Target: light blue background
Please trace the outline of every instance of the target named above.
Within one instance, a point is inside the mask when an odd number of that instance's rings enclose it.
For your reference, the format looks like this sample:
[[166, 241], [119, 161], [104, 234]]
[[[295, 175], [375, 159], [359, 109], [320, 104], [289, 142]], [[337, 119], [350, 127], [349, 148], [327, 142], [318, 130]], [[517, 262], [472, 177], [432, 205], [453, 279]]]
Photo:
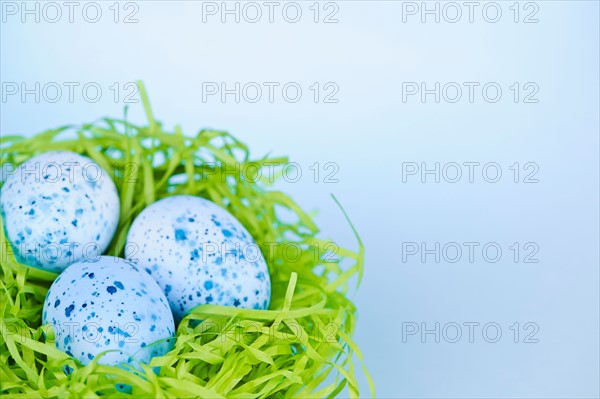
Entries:
[[[79, 97], [72, 104], [64, 99], [55, 104], [12, 98], [1, 104], [1, 134], [31, 134], [53, 126], [91, 121], [103, 115], [122, 116], [123, 102], [114, 103], [107, 88], [113, 83], [144, 79], [157, 117], [170, 126], [180, 123], [189, 134], [205, 126], [228, 130], [250, 144], [256, 156], [269, 152], [289, 156], [303, 167], [304, 176], [299, 183], [279, 185], [307, 209], [317, 209], [324, 236], [348, 246], [356, 245], [342, 216], [328, 195], [333, 192], [345, 206], [368, 248], [365, 276], [361, 289], [352, 295], [360, 312], [356, 336], [377, 386], [378, 397], [599, 397], [599, 261], [598, 252], [599, 48], [598, 3], [594, 1], [538, 1], [537, 24], [513, 23], [510, 2], [500, 2], [503, 16], [497, 24], [486, 23], [478, 12], [472, 24], [464, 16], [459, 23], [420, 23], [418, 15], [402, 23], [402, 2], [339, 1], [338, 24], [312, 23], [311, 3], [302, 3], [303, 17], [298, 24], [287, 23], [277, 13], [275, 23], [220, 23], [216, 16], [203, 23], [200, 2], [139, 2], [138, 24], [112, 24], [109, 3], [101, 3], [106, 17], [92, 25], [77, 17], [75, 23], [23, 23], [10, 15], [1, 28], [1, 82], [98, 81], [105, 91], [100, 102], [91, 105]], [[273, 102], [202, 102], [202, 82], [297, 81], [305, 91], [299, 103]], [[498, 82], [504, 90], [500, 102], [490, 104], [477, 97], [474, 103], [401, 102], [404, 82]], [[486, 183], [478, 174], [475, 183], [422, 183], [415, 176], [402, 183], [402, 162], [465, 162], [500, 163], [504, 175], [498, 184]], [[418, 256], [402, 262], [402, 242], [467, 242], [498, 242], [504, 251], [501, 261], [488, 264], [479, 255], [474, 263], [420, 262]], [[434, 336], [412, 336], [402, 343], [402, 324], [408, 322], [433, 323], [497, 322], [504, 333], [498, 344], [486, 343], [478, 329], [473, 343], [468, 342], [466, 326], [460, 343], [434, 342]], [[536, 82], [540, 88], [537, 104], [513, 103], [508, 87], [514, 82]], [[308, 87], [314, 82], [336, 82], [340, 89], [337, 104], [313, 103]], [[508, 247], [514, 242], [535, 242], [539, 245], [538, 263], [513, 263]], [[538, 184], [511, 183], [510, 164], [533, 162], [539, 165]], [[315, 162], [339, 164], [338, 184], [315, 183], [308, 167]], [[539, 326], [538, 343], [513, 343], [511, 324], [533, 322]], [[143, 115], [139, 106], [131, 107], [132, 118], [141, 122]]]

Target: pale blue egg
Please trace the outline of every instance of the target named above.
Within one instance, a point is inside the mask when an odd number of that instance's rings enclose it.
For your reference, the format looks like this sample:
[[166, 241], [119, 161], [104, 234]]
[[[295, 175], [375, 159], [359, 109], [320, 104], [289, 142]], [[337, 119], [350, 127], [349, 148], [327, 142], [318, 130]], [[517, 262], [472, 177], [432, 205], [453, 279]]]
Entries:
[[244, 226], [232, 215], [223, 208], [204, 198], [186, 195], [179, 195], [163, 199], [147, 207], [136, 217], [129, 230], [125, 252], [126, 258], [133, 260], [157, 281], [165, 293], [177, 322], [196, 305], [212, 304], [255, 309], [268, 309], [272, 287], [266, 262], [259, 247]]
[[112, 350], [99, 359], [99, 363], [110, 365], [123, 365], [128, 364], [139, 368], [139, 363], [148, 363], [152, 357], [166, 354], [174, 345], [175, 330], [173, 317], [165, 295], [155, 281], [146, 273], [127, 260], [110, 256], [102, 256], [96, 262], [86, 261], [75, 263], [62, 272], [49, 289], [43, 307], [43, 324], [49, 323], [54, 329], [57, 347], [86, 365], [101, 352]]
[[16, 257], [21, 263], [59, 273], [69, 265], [87, 257], [92, 258], [102, 254], [108, 247], [118, 226], [120, 211], [118, 192], [110, 176], [93, 160], [72, 152], [61, 151], [44, 153], [27, 160], [6, 176], [6, 181], [2, 187], [0, 205], [6, 233]]

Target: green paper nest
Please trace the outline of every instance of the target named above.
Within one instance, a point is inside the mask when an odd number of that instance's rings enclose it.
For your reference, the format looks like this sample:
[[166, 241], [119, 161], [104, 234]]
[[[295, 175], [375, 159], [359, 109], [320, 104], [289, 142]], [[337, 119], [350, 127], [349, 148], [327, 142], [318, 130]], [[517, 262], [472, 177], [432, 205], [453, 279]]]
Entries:
[[[151, 364], [138, 371], [97, 364], [98, 357], [85, 367], [55, 347], [52, 327], [40, 325], [44, 297], [56, 274], [19, 264], [1, 227], [0, 310], [0, 394], [16, 398], [57, 397], [232, 398], [316, 398], [335, 397], [346, 388], [349, 396], [355, 398], [359, 395], [353, 360], [354, 354], [362, 362], [361, 354], [352, 337], [356, 322], [356, 307], [345, 295], [351, 282], [362, 276], [364, 249], [357, 234], [359, 252], [338, 248], [333, 263], [329, 242], [317, 238], [318, 230], [310, 216], [284, 193], [267, 189], [270, 182], [232, 174], [229, 167], [225, 178], [222, 168], [236, 163], [253, 167], [287, 162], [286, 158], [251, 159], [248, 148], [225, 131], [202, 130], [194, 137], [185, 136], [179, 127], [167, 132], [153, 117], [143, 85], [139, 83], [141, 97], [148, 120], [148, 126], [135, 126], [124, 119], [105, 119], [78, 127], [68, 126], [45, 131], [31, 138], [16, 136], [2, 137], [0, 163], [16, 165], [39, 153], [54, 150], [69, 150], [88, 156], [111, 173], [119, 190], [121, 202], [121, 220], [107, 255], [122, 256], [127, 231], [133, 219], [146, 206], [169, 195], [190, 194], [202, 196], [228, 209], [249, 231], [259, 244], [276, 243], [266, 256], [272, 281], [272, 298], [269, 310], [252, 310], [210, 305], [197, 306], [178, 326], [175, 348], [164, 356], [153, 358]], [[291, 247], [303, 249], [291, 257], [281, 252]], [[373, 397], [374, 391], [372, 381], [363, 366]]]

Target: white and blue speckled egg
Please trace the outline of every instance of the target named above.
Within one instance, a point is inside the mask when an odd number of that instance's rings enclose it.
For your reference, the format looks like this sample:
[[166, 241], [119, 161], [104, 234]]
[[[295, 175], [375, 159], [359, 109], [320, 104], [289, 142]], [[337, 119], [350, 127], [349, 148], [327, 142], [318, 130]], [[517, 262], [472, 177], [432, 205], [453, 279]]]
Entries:
[[203, 304], [212, 304], [255, 309], [267, 309], [270, 301], [271, 287], [269, 272], [263, 255], [252, 237], [239, 221], [223, 208], [203, 198], [185, 195], [179, 195], [162, 199], [143, 210], [132, 223], [127, 239], [125, 250], [126, 258], [133, 260], [155, 278], [167, 296], [176, 320], [180, 320], [193, 307]]
[[25, 264], [51, 271], [60, 272], [69, 265], [87, 257], [94, 258], [103, 253], [109, 245], [119, 222], [120, 206], [117, 190], [110, 176], [93, 160], [72, 152], [56, 151], [41, 154], [30, 159], [19, 166], [6, 179], [1, 191], [0, 207], [8, 240], [10, 241], [18, 261]]
[[139, 362], [148, 363], [153, 356], [165, 355], [173, 346], [175, 330], [173, 317], [166, 298], [157, 283], [146, 273], [140, 270], [132, 263], [123, 259], [110, 256], [102, 256], [96, 261], [82, 261], [69, 266], [52, 284], [45, 299], [43, 311], [43, 323], [52, 325], [55, 333], [56, 345], [59, 349], [76, 358], [84, 364], [88, 364], [94, 357], [104, 351], [111, 350], [100, 358], [98, 362], [102, 364], [113, 365], [129, 364], [139, 368]]

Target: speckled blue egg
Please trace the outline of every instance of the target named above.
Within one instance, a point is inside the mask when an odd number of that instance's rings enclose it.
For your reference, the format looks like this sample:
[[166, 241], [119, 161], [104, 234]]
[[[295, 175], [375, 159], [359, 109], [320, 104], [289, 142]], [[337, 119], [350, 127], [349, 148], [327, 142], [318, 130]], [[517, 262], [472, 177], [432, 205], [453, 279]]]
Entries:
[[162, 199], [143, 210], [135, 219], [128, 234], [125, 250], [126, 258], [133, 260], [157, 281], [165, 293], [177, 322], [196, 305], [213, 304], [245, 308], [267, 309], [270, 301], [271, 285], [267, 265], [259, 247], [249, 233], [237, 219], [224, 209], [210, 201], [196, 196], [180, 195]]
[[6, 233], [16, 257], [21, 263], [59, 273], [69, 265], [85, 258], [96, 258], [106, 250], [110, 243], [118, 225], [120, 208], [117, 190], [110, 176], [93, 160], [72, 152], [60, 151], [43, 153], [30, 159], [22, 164], [6, 177], [6, 181], [2, 187], [0, 205]]
[[55, 333], [56, 345], [59, 349], [76, 358], [84, 364], [89, 363], [97, 355], [107, 350], [111, 351], [99, 358], [98, 363], [110, 365], [130, 365], [139, 368], [139, 363], [148, 363], [153, 356], [165, 355], [173, 346], [175, 329], [173, 317], [163, 292], [152, 278], [129, 261], [111, 256], [102, 256], [96, 261], [82, 261], [69, 266], [52, 284], [45, 299], [43, 311], [43, 323], [52, 325]]

